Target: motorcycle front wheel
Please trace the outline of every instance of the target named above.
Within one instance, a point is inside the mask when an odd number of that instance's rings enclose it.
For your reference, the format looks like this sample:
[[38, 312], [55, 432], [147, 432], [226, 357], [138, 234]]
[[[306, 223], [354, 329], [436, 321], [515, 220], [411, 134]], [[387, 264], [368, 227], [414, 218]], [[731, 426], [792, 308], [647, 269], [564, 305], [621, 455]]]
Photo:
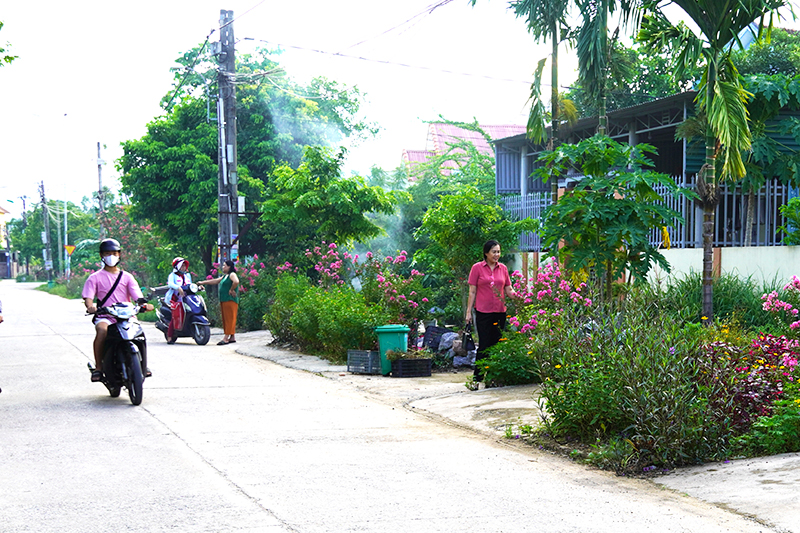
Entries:
[[143, 383], [144, 379], [141, 364], [136, 352], [131, 352], [127, 362], [128, 382], [127, 387], [130, 400], [133, 405], [140, 405], [143, 398]]
[[198, 345], [205, 345], [209, 342], [210, 336], [210, 326], [201, 324], [192, 324], [192, 336], [195, 341]]

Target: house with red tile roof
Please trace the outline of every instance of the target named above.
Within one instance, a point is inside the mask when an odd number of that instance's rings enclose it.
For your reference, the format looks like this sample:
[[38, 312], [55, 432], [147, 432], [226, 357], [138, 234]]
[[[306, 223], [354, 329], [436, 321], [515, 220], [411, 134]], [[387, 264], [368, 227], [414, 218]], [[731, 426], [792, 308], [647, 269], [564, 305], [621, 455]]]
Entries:
[[[425, 150], [414, 150], [404, 149], [402, 155], [402, 162], [406, 169], [410, 180], [414, 180], [413, 169], [416, 165], [427, 162], [431, 158], [445, 153], [455, 145], [465, 141], [471, 143], [480, 153], [490, 156], [494, 156], [494, 150], [492, 145], [480, 132], [467, 129], [448, 123], [429, 123]], [[492, 140], [509, 137], [525, 133], [525, 125], [481, 125], [479, 126]], [[450, 168], [456, 168], [456, 162], [451, 163]], [[456, 152], [464, 152], [459, 148], [455, 148]]]

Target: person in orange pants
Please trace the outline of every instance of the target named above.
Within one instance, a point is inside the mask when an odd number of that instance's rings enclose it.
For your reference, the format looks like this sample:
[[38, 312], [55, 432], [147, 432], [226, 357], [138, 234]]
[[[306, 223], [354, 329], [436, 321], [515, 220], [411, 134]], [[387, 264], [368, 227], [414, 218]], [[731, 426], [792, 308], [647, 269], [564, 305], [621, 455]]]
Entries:
[[199, 281], [198, 284], [203, 285], [219, 285], [219, 299], [221, 308], [223, 324], [224, 337], [217, 345], [224, 345], [236, 342], [235, 335], [236, 325], [238, 310], [238, 291], [239, 281], [233, 261], [227, 259], [222, 266], [223, 277]]

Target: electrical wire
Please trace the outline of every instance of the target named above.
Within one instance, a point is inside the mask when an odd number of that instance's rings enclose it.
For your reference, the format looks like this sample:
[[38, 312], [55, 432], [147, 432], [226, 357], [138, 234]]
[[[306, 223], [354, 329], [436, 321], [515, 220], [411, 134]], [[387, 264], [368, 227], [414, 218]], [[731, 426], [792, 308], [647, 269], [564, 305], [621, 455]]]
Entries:
[[313, 100], [318, 99], [322, 99], [325, 97], [321, 96], [300, 95], [296, 93], [285, 88], [279, 86], [276, 82], [269, 78], [266, 78], [276, 89], [296, 98]]
[[[387, 65], [435, 72], [454, 75], [480, 78], [495, 81], [530, 84], [530, 81], [517, 80], [506, 78], [499, 78], [487, 75], [454, 71], [430, 67], [389, 61], [339, 53], [304, 47], [282, 43], [262, 39], [248, 38], [245, 39], [277, 46], [326, 55], [376, 63]], [[547, 86], [545, 83], [541, 85]]]
[[220, 30], [226, 27], [247, 14], [255, 9], [265, 2], [267, 0], [261, 0], [261, 2], [260, 2], [249, 9], [245, 11], [227, 23], [221, 26], [220, 25]]
[[424, 15], [430, 15], [436, 9], [453, 1], [454, 0], [441, 0], [440, 2], [430, 5], [420, 12], [405, 21], [386, 30], [378, 34], [358, 42], [339, 51], [341, 52], [353, 48], [389, 33], [396, 29], [397, 29]]
[[212, 29], [210, 33], [206, 37], [204, 42], [191, 65], [186, 69], [183, 77], [177, 88], [173, 92], [172, 96], [167, 104], [164, 109], [168, 112], [173, 101], [186, 80], [188, 76], [193, 70], [204, 50], [211, 36], [216, 30]]

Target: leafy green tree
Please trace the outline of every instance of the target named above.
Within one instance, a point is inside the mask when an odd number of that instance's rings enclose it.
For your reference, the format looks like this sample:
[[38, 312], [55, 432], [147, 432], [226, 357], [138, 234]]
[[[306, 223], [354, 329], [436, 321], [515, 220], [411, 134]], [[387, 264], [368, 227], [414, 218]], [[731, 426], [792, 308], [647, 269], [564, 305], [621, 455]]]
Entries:
[[[673, 95], [691, 88], [693, 82], [701, 78], [701, 71], [697, 69], [687, 70], [679, 80], [674, 78], [670, 59], [665, 53], [654, 53], [652, 49], [642, 46], [627, 47], [615, 40], [611, 50], [611, 74], [608, 80], [607, 103], [607, 111], [625, 108]], [[597, 102], [589, 96], [579, 78], [565, 96], [573, 101], [581, 117], [597, 116], [599, 112]]]
[[[495, 197], [495, 161], [494, 154], [485, 154], [480, 151], [469, 141], [461, 139], [454, 139], [447, 142], [441, 153], [434, 155], [425, 162], [410, 168], [410, 179], [412, 184], [407, 188], [413, 200], [401, 204], [402, 227], [397, 245], [397, 249], [406, 249], [413, 257], [417, 251], [426, 248], [430, 243], [426, 234], [417, 232], [422, 224], [424, 215], [445, 196], [458, 193], [463, 186], [471, 186], [479, 191], [486, 202], [493, 204]], [[451, 121], [440, 117], [441, 122], [479, 133], [489, 142], [489, 135], [481, 129], [476, 119], [471, 122]]]
[[341, 169], [344, 159], [344, 149], [335, 154], [328, 148], [308, 146], [305, 151], [304, 160], [297, 169], [285, 165], [276, 169], [267, 197], [262, 205], [262, 221], [269, 254], [281, 261], [297, 262], [308, 248], [312, 248], [323, 241], [341, 244], [350, 244], [354, 241], [363, 242], [380, 234], [382, 230], [367, 218], [368, 213], [393, 213], [398, 200], [406, 196], [402, 191], [386, 191], [376, 186], [367, 186], [363, 178], [355, 176], [348, 178], [341, 177]]
[[[14, 60], [19, 56], [13, 56], [8, 53], [10, 51], [3, 47], [7, 47], [9, 46], [7, 42], [4, 46], [0, 46], [0, 67], [10, 64]], [[0, 30], [2, 30], [4, 23], [0, 20]]]
[[[24, 263], [31, 265], [43, 265], [43, 247], [42, 234], [44, 230], [44, 224], [41, 205], [37, 204], [34, 208], [26, 212], [22, 219], [12, 219], [9, 223], [9, 234], [13, 250], [19, 252]], [[86, 239], [96, 239], [98, 230], [96, 219], [83, 211], [74, 204], [67, 202], [68, 216], [67, 240], [69, 244], [76, 244]], [[64, 202], [56, 200], [48, 200], [48, 209], [50, 213], [50, 228], [51, 232], [50, 253], [54, 261], [54, 268], [59, 271], [65, 269], [62, 260], [64, 251], [58, 249], [58, 232], [63, 219]]]
[[[656, 50], [669, 49], [675, 59], [675, 78], [680, 78], [688, 67], [695, 67], [702, 58], [705, 68], [698, 95], [699, 107], [707, 119], [705, 138], [706, 161], [697, 177], [697, 185], [704, 214], [703, 223], [703, 317], [706, 324], [713, 319], [713, 239], [719, 180], [738, 180], [746, 173], [741, 153], [751, 147], [751, 136], [745, 106], [748, 96], [741, 84], [741, 78], [732, 60], [732, 43], [739, 43], [738, 34], [755, 21], [759, 21], [759, 37], [764, 29], [769, 36], [776, 10], [786, 5], [786, 0], [672, 0], [699, 29], [700, 35], [696, 35], [682, 22], [676, 26], [670, 23], [661, 11], [657, 1], [649, 3], [639, 36], [640, 41]], [[716, 172], [716, 161], [718, 155], [722, 157], [721, 172]]]
[[[166, 113], [149, 124], [147, 134], [140, 139], [123, 142], [124, 155], [118, 163], [121, 174], [122, 191], [133, 201], [132, 215], [136, 220], [149, 220], [182, 250], [194, 250], [209, 269], [216, 249], [217, 221], [217, 128], [209, 116], [207, 91], [212, 93], [216, 78], [216, 66], [206, 47], [196, 47], [177, 60], [185, 67], [176, 71], [176, 87], [161, 101]], [[300, 165], [305, 146], [331, 144], [346, 135], [367, 135], [375, 129], [357, 118], [360, 95], [359, 91], [322, 78], [315, 79], [307, 86], [300, 86], [285, 77], [268, 50], [260, 50], [255, 54], [238, 56], [237, 61], [237, 125], [239, 193], [247, 198], [248, 210], [253, 212], [265, 197], [273, 173], [285, 164], [294, 169]], [[267, 250], [267, 237], [276, 238], [272, 229], [257, 225], [240, 239], [240, 253], [257, 254]], [[286, 241], [290, 236], [277, 236], [278, 241]]]
[[646, 169], [653, 164], [645, 155], [656, 150], [646, 143], [631, 146], [618, 143], [606, 136], [596, 135], [575, 145], [563, 145], [553, 152], [545, 153], [540, 158], [549, 164], [536, 172], [542, 177], [548, 178], [574, 168], [584, 175], [573, 190], [567, 192], [558, 203], [550, 206], [545, 211], [542, 230], [543, 245], [550, 250], [549, 255], [556, 257], [572, 271], [595, 272], [598, 279], [603, 281], [605, 295], [610, 297], [612, 282], [628, 272], [628, 282], [645, 279], [654, 262], [669, 272], [669, 265], [656, 246], [650, 244], [649, 237], [652, 230], [683, 221], [679, 213], [659, 203], [664, 198], [654, 190], [657, 186], [665, 188], [670, 195], [694, 195], [689, 191], [678, 187], [669, 176]]
[[[468, 287], [467, 281], [471, 266], [483, 257], [482, 248], [487, 240], [494, 239], [501, 243], [506, 251], [515, 250], [521, 233], [535, 229], [535, 222], [530, 219], [514, 222], [506, 218], [502, 209], [490, 199], [483, 195], [474, 185], [460, 185], [454, 193], [441, 196], [438, 202], [426, 211], [416, 236], [427, 241], [427, 246], [414, 254], [414, 259], [438, 277], [438, 286], [444, 288], [449, 287], [448, 299], [456, 298], [460, 299], [460, 307], [454, 316], [462, 318], [467, 301]], [[438, 301], [445, 306], [447, 301]]]
[[800, 73], [800, 33], [795, 30], [787, 30], [779, 28], [773, 28], [769, 41], [755, 42], [746, 50], [734, 50], [732, 58], [740, 73], [744, 76], [752, 74], [781, 74], [792, 76]]
[[[170, 240], [184, 250], [196, 250], [207, 267], [211, 266], [217, 234], [217, 170], [216, 161], [217, 143], [215, 126], [206, 122], [205, 107], [200, 100], [191, 100], [175, 107], [169, 115], [155, 120], [148, 125], [148, 133], [140, 139], [123, 142], [124, 153], [120, 161], [122, 192], [128, 195], [132, 202], [131, 215], [138, 220], [148, 220], [164, 231]], [[252, 183], [245, 169], [240, 169], [240, 185], [244, 195], [253, 194], [249, 189]]]
[[780, 211], [786, 220], [786, 224], [778, 228], [778, 231], [782, 231], [785, 236], [783, 240], [784, 244], [789, 245], [800, 245], [800, 198], [793, 198], [786, 204], [779, 207]]
[[[171, 262], [174, 257], [180, 255], [190, 260], [191, 270], [203, 272], [199, 256], [190, 249], [180, 249], [150, 224], [138, 224], [130, 215], [133, 206], [122, 204], [113, 204], [105, 210], [101, 220], [107, 236], [119, 240], [123, 251], [124, 268], [132, 273], [140, 282], [149, 286], [164, 285], [172, 267]], [[91, 259], [96, 260], [98, 247], [93, 246]]]
[[744, 234], [745, 238], [744, 245], [749, 246], [751, 241], [755, 207], [755, 192], [763, 187], [768, 178], [776, 178], [782, 183], [796, 187], [800, 186], [800, 154], [778, 141], [781, 135], [792, 134], [795, 141], [800, 143], [800, 130], [795, 119], [788, 118], [778, 119], [781, 109], [800, 110], [800, 76], [790, 77], [782, 74], [768, 75], [761, 74], [744, 77], [743, 86], [751, 96], [747, 104], [748, 114], [752, 136], [751, 149], [744, 157], [746, 174], [741, 181], [742, 190], [748, 192], [747, 211]]
[[431, 244], [417, 255], [427, 263], [442, 271], [449, 271], [460, 279], [466, 279], [472, 265], [483, 257], [482, 246], [489, 239], [499, 240], [507, 250], [514, 250], [521, 234], [534, 229], [533, 223], [530, 219], [514, 222], [505, 217], [502, 208], [485, 198], [475, 186], [463, 185], [455, 193], [442, 196], [438, 202], [425, 213], [422, 224], [417, 233], [428, 238]]

